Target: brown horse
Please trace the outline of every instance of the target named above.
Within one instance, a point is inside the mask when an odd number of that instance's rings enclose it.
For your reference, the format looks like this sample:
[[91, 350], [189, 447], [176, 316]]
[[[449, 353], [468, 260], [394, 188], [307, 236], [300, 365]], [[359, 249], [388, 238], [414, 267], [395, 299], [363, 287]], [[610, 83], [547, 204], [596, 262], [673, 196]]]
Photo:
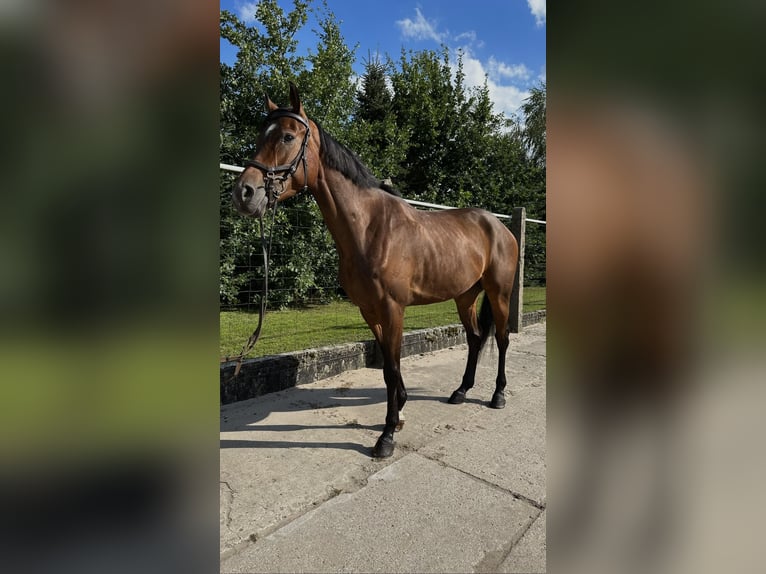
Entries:
[[[377, 180], [354, 154], [332, 138], [305, 115], [296, 86], [290, 85], [291, 109], [280, 109], [267, 97], [268, 115], [256, 144], [256, 153], [238, 179], [232, 191], [234, 205], [243, 215], [261, 217], [267, 209], [303, 190], [312, 193], [339, 251], [339, 283], [360, 311], [382, 349], [387, 397], [387, 411], [384, 430], [373, 450], [373, 457], [389, 457], [394, 451], [394, 432], [404, 424], [401, 413], [408, 396], [399, 370], [404, 310], [406, 306], [427, 304], [454, 299], [468, 338], [469, 354], [461, 385], [448, 400], [454, 404], [463, 403], [467, 392], [473, 385], [479, 352], [493, 329], [499, 349], [498, 374], [490, 406], [497, 409], [505, 407], [505, 358], [509, 340], [508, 325], [510, 299], [517, 268], [518, 244], [512, 233], [493, 215], [480, 209], [459, 209], [437, 212], [420, 212], [406, 203], [393, 189]], [[485, 299], [477, 318], [477, 297], [484, 290]]]

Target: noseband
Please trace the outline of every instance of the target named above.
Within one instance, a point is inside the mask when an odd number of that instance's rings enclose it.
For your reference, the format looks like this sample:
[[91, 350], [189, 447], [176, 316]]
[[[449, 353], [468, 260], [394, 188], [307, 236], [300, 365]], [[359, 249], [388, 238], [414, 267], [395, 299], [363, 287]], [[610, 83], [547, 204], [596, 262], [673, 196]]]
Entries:
[[[248, 160], [243, 163], [247, 167], [255, 167], [263, 172], [266, 191], [269, 206], [273, 205], [284, 190], [284, 182], [296, 172], [299, 163], [303, 162], [304, 178], [303, 192], [308, 191], [308, 174], [307, 169], [306, 148], [310, 135], [310, 128], [308, 123], [301, 115], [285, 110], [274, 110], [267, 116], [266, 124], [283, 117], [288, 117], [296, 120], [306, 128], [300, 151], [290, 163], [277, 166], [268, 166], [255, 160]], [[282, 184], [279, 189], [275, 185], [278, 180]]]

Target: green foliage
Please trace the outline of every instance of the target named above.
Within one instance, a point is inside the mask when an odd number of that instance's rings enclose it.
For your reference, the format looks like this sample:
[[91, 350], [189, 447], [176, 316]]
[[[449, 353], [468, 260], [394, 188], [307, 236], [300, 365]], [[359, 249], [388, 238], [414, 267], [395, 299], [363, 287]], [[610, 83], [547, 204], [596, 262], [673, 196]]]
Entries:
[[[261, 0], [256, 11], [257, 26], [247, 26], [226, 10], [221, 13], [221, 36], [240, 49], [234, 66], [221, 65], [221, 161], [236, 164], [251, 156], [264, 113], [264, 96], [269, 93], [278, 104], [287, 94], [290, 80], [301, 86], [302, 102], [313, 118], [334, 134], [342, 134], [348, 130], [354, 98], [353, 71], [354, 51], [347, 47], [335, 17], [325, 4], [315, 8], [309, 1], [295, 0], [289, 14], [282, 10], [275, 0]], [[334, 290], [328, 292], [323, 287], [337, 283], [337, 255], [333, 244], [310, 197], [299, 197], [280, 205], [274, 230], [270, 275], [269, 307], [305, 304], [311, 300], [328, 301], [336, 295]], [[221, 184], [221, 267], [221, 303], [225, 305], [257, 305], [263, 279], [263, 266], [257, 220], [243, 218], [233, 211], [228, 193], [233, 179], [224, 175]], [[316, 48], [306, 56], [298, 56], [295, 35], [308, 21], [309, 10], [315, 11], [319, 19]]]
[[391, 92], [386, 84], [386, 76], [387, 66], [377, 57], [373, 59], [368, 59], [365, 65], [365, 72], [362, 78], [362, 86], [356, 96], [357, 106], [356, 118], [360, 121], [372, 122], [381, 122], [390, 117], [393, 109]]
[[544, 82], [530, 90], [530, 95], [525, 101], [522, 106], [522, 111], [525, 118], [525, 124], [522, 130], [522, 138], [535, 164], [544, 168], [546, 159], [546, 85]]
[[[234, 65], [220, 64], [220, 156], [222, 162], [238, 164], [251, 155], [264, 115], [264, 94], [284, 106], [290, 80], [299, 86], [302, 102], [310, 117], [359, 156], [379, 178], [390, 178], [405, 197], [457, 206], [474, 206], [509, 214], [514, 206], [526, 206], [528, 217], [545, 220], [545, 84], [535, 87], [522, 107], [523, 120], [509, 120], [494, 111], [487, 84], [477, 88], [466, 88], [461, 53], [425, 51], [401, 53], [398, 61], [368, 54], [362, 78], [354, 77], [355, 48], [347, 46], [336, 18], [323, 1], [294, 0], [290, 11], [282, 10], [276, 0], [260, 0], [254, 25], [246, 25], [230, 12], [221, 12], [221, 36], [239, 49]], [[271, 309], [333, 300], [337, 295], [337, 252], [312, 198], [299, 196], [281, 205], [273, 237], [269, 305]], [[229, 191], [234, 179], [231, 174], [221, 174], [220, 301], [225, 306], [257, 306], [263, 271], [257, 221], [237, 215], [231, 205]], [[525, 280], [526, 285], [545, 285], [545, 227], [528, 223]], [[296, 34], [304, 28], [311, 13], [317, 15], [316, 46], [304, 55], [298, 54]]]
[[398, 70], [394, 70], [391, 77], [394, 92], [393, 103], [398, 130], [407, 134], [407, 146], [396, 182], [407, 197], [433, 202], [447, 199], [448, 192], [445, 184], [447, 164], [446, 160], [449, 143], [454, 140], [457, 121], [454, 94], [447, 52], [445, 49], [441, 58], [434, 52], [430, 51], [402, 53]]
[[348, 134], [347, 143], [371, 170], [382, 179], [387, 178], [397, 180], [407, 147], [407, 134], [398, 128], [393, 110], [393, 96], [387, 84], [387, 74], [393, 68], [390, 62], [383, 63], [378, 57], [374, 59], [368, 58], [365, 64], [365, 72], [361, 79], [361, 86], [356, 93], [352, 128]]
[[336, 137], [342, 140], [349, 127], [350, 121], [349, 110], [353, 107], [354, 97], [353, 71], [352, 66], [355, 59], [355, 50], [347, 47], [334, 14], [323, 4], [322, 9], [317, 11], [319, 19], [318, 41], [316, 51], [312, 51], [307, 59], [308, 67], [301, 70], [297, 84], [300, 88], [302, 103], [307, 110], [311, 110], [311, 118]]

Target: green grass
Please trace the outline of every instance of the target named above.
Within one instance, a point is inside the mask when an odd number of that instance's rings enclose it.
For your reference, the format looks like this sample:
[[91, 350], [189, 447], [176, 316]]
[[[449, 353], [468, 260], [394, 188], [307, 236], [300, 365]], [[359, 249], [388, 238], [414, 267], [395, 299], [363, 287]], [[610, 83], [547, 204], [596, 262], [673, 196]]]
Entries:
[[[259, 341], [248, 356], [254, 357], [349, 342], [368, 340], [374, 338], [356, 307], [350, 303], [343, 301], [301, 309], [267, 312]], [[221, 356], [236, 355], [257, 325], [258, 312], [233, 311], [220, 313], [220, 348]], [[408, 307], [405, 313], [405, 331], [459, 323], [457, 312], [453, 300], [432, 305]], [[524, 287], [524, 312], [545, 308], [545, 287]]]
[[525, 286], [523, 293], [524, 297], [523, 306], [523, 311], [528, 312], [545, 309], [546, 307], [546, 287], [529, 287]]

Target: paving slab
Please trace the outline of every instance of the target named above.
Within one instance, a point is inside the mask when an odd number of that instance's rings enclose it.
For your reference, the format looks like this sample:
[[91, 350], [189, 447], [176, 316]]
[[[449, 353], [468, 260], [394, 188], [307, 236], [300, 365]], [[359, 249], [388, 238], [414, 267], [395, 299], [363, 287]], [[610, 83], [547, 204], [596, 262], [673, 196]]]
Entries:
[[546, 502], [546, 446], [545, 409], [545, 388], [541, 386], [513, 387], [505, 408], [501, 411], [489, 411], [486, 416], [478, 416], [471, 419], [468, 424], [443, 437], [429, 442], [419, 452], [453, 467], [467, 472], [528, 499], [541, 506]]
[[498, 565], [509, 550], [515, 534], [525, 530], [540, 515], [540, 510], [502, 491], [459, 471], [413, 453], [401, 459], [370, 477], [367, 487], [355, 493], [340, 495], [286, 527], [281, 529], [224, 562], [223, 572], [468, 572]]
[[272, 403], [276, 408], [285, 407], [262, 418], [253, 409], [241, 409], [224, 424], [243, 423], [250, 415], [259, 420], [222, 433], [220, 461], [221, 467], [221, 551], [233, 548], [276, 525], [335, 495], [336, 491], [351, 488], [377, 469], [361, 445], [374, 440], [377, 433], [360, 426], [349, 426], [319, 409], [291, 410], [296, 404], [288, 399]]
[[[457, 529], [448, 496], [435, 493], [452, 492], [452, 501], [475, 519], [463, 527], [484, 533], [484, 515], [495, 516], [483, 500], [494, 500], [512, 516], [530, 515], [525, 520], [513, 519], [510, 526], [501, 528], [504, 544], [487, 546], [475, 536], [460, 548], [471, 558], [459, 563], [471, 571], [496, 570], [526, 533], [531, 521], [545, 508], [545, 323], [528, 326], [522, 334], [512, 335], [507, 361], [508, 403], [504, 410], [488, 409], [496, 375], [497, 349], [486, 351], [478, 367], [476, 385], [462, 406], [445, 402], [462, 377], [467, 351], [465, 345], [402, 359], [402, 371], [409, 396], [404, 429], [396, 435], [396, 453], [389, 459], [372, 459], [371, 449], [383, 428], [386, 396], [381, 369], [358, 369], [313, 383], [221, 407], [221, 571], [262, 571], [256, 562], [245, 566], [246, 556], [271, 556], [276, 561], [279, 535], [294, 531], [307, 520], [306, 530], [325, 523], [315, 519], [345, 500], [344, 511], [351, 516], [339, 530], [369, 528], [377, 534], [359, 538], [360, 545], [381, 537], [392, 544], [352, 560], [352, 565], [325, 556], [328, 571], [343, 571], [346, 567], [370, 572], [380, 564], [402, 571], [439, 571], [450, 561], [441, 561], [438, 568], [406, 560], [400, 556], [409, 538], [395, 535], [399, 527], [419, 539], [396, 520], [389, 525], [373, 516], [377, 493], [388, 469], [406, 469], [407, 484], [396, 482], [401, 491], [420, 493], [425, 503], [387, 493], [404, 516], [416, 507], [415, 524], [423, 515]], [[270, 571], [323, 571], [325, 562], [281, 556]], [[303, 535], [319, 541], [339, 534], [334, 530]], [[453, 553], [444, 542], [434, 541], [433, 553]], [[454, 492], [457, 487], [471, 491], [462, 495]], [[475, 492], [491, 492], [492, 496], [477, 497]], [[354, 539], [356, 532], [343, 534]], [[444, 533], [442, 540], [453, 540]]]
[[536, 574], [546, 572], [546, 522], [547, 512], [543, 512], [524, 534], [522, 538], [512, 549], [497, 571], [503, 574], [512, 574], [523, 573]]
[[[406, 426], [396, 435], [397, 447], [394, 459], [383, 461], [372, 458], [371, 449], [383, 429], [386, 407], [386, 394], [380, 370], [362, 369], [304, 386], [225, 406], [221, 410], [221, 502], [220, 506], [221, 552], [233, 549], [329, 498], [339, 491], [352, 491], [363, 485], [367, 477], [399, 457], [454, 429], [465, 428], [469, 420], [483, 410], [496, 417], [499, 412], [484, 408], [478, 400], [462, 405], [451, 405], [445, 402], [461, 377], [453, 373], [456, 355], [461, 355], [465, 350], [459, 349], [455, 352], [430, 354], [418, 361], [425, 364], [409, 370], [408, 389], [410, 398], [405, 408]], [[425, 389], [418, 385], [425, 381], [431, 388]]]

